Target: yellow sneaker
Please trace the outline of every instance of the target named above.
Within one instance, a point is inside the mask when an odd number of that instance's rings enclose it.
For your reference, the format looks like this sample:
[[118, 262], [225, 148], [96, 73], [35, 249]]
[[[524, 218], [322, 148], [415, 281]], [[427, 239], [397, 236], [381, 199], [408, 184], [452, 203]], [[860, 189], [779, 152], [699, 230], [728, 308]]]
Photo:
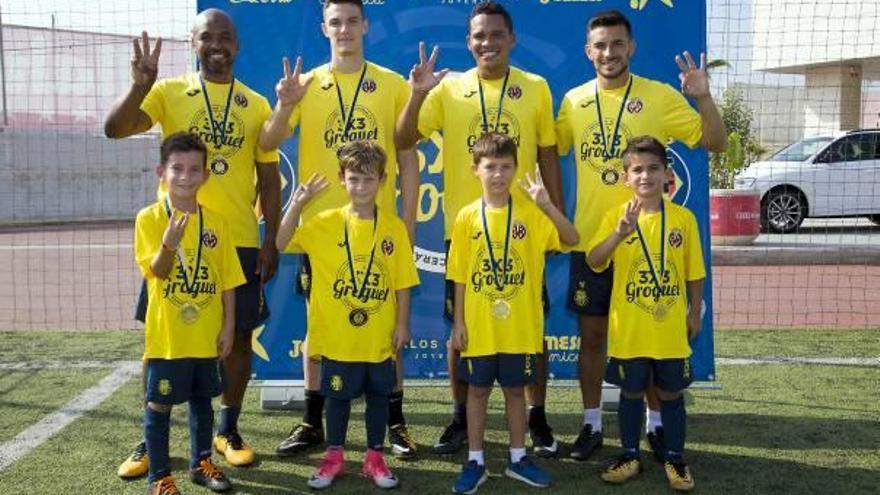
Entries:
[[147, 455], [145, 442], [140, 442], [134, 451], [119, 467], [117, 472], [118, 476], [124, 479], [132, 479], [141, 477], [147, 474], [149, 467], [149, 460]]
[[671, 488], [674, 490], [682, 492], [688, 492], [694, 489], [695, 483], [688, 466], [684, 461], [671, 462], [667, 461], [664, 464], [665, 472]]
[[601, 478], [608, 483], [621, 484], [634, 477], [641, 472], [642, 468], [640, 461], [637, 457], [622, 455], [615, 460], [601, 475]]
[[254, 453], [250, 446], [244, 442], [238, 432], [234, 431], [227, 435], [217, 434], [214, 438], [213, 442], [214, 448], [219, 454], [223, 455], [229, 464], [235, 466], [246, 466], [252, 464], [255, 458]]

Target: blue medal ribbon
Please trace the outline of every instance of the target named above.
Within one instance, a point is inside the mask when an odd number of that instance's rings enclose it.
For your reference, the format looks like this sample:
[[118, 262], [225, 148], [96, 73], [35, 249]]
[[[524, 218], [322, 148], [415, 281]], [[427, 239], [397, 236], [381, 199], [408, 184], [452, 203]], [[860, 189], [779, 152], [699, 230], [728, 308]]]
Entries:
[[378, 218], [377, 207], [374, 205], [373, 234], [373, 241], [369, 259], [364, 277], [364, 280], [359, 289], [357, 284], [356, 274], [348, 230], [348, 213], [344, 217], [344, 244], [346, 251], [351, 279], [352, 284], [355, 291], [355, 298], [359, 300], [366, 287], [371, 271], [373, 265], [376, 245], [376, 237]]
[[614, 158], [619, 134], [619, 130], [623, 114], [633, 83], [633, 76], [631, 75], [621, 103], [615, 124], [612, 136], [611, 148], [609, 152], [600, 103], [598, 80], [595, 84], [595, 105], [599, 124], [599, 128], [602, 140], [602, 146], [603, 160], [606, 162]]
[[[182, 284], [184, 292], [190, 294], [193, 298], [197, 297], [196, 283], [201, 266], [202, 256], [203, 218], [203, 213], [201, 207], [197, 205], [198, 215], [198, 238], [197, 242], [195, 266], [192, 272], [193, 276], [191, 281], [188, 279], [187, 268], [185, 264], [181, 245], [179, 243], [176, 255], [181, 268], [183, 280]], [[165, 209], [170, 222], [174, 221], [170, 200], [166, 195], [165, 202]]]
[[340, 110], [340, 117], [343, 124], [343, 129], [342, 133], [344, 142], [348, 142], [348, 133], [352, 124], [354, 112], [361, 89], [367, 70], [367, 62], [364, 62], [364, 66], [361, 72], [354, 95], [353, 96], [348, 115], [346, 115], [345, 107], [340, 86], [336, 78], [335, 74], [333, 74], [334, 81], [338, 98], [338, 102]]
[[[660, 267], [659, 276], [655, 268], [643, 234], [637, 222], [636, 223], [636, 230], [640, 243], [642, 251], [647, 263], [655, 285], [659, 294], [662, 294], [662, 288], [660, 280], [665, 274], [665, 244], [666, 240], [665, 231], [665, 209], [664, 202], [661, 198], [660, 205], [660, 216], [661, 220], [660, 239]], [[657, 298], [660, 299], [658, 294]]]
[[[478, 85], [482, 116], [482, 128], [483, 134], [487, 134], [489, 131], [488, 118], [482, 82], [478, 74]], [[497, 132], [498, 126], [500, 122], [502, 114], [502, 107], [511, 69], [508, 68], [503, 81], [497, 109], [496, 120], [493, 130], [493, 132]]]
[[[218, 123], [214, 117], [210, 100], [204, 79], [199, 73], [199, 78], [211, 127], [212, 144], [217, 152], [224, 143], [226, 135], [228, 119], [235, 82], [235, 78], [233, 77], [230, 85], [226, 101], [222, 123]], [[219, 139], [218, 136], [218, 126], [219, 128]]]
[[481, 201], [481, 213], [484, 233], [493, 274], [495, 288], [500, 292], [503, 290], [507, 274], [508, 256], [511, 233], [511, 225], [513, 205], [513, 200], [511, 195], [508, 202], [508, 211], [506, 225], [506, 235], [503, 247], [502, 271], [500, 280], [499, 281], [497, 263], [494, 254], [487, 220], [485, 200]]

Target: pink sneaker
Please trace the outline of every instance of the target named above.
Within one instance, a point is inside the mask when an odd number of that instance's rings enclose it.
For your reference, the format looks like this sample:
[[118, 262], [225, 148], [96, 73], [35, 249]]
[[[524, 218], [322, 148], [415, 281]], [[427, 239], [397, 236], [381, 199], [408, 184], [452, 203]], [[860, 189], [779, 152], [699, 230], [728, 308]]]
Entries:
[[381, 452], [376, 450], [368, 449], [366, 453], [362, 471], [364, 475], [372, 479], [375, 485], [380, 488], [387, 489], [396, 488], [399, 484], [399, 479], [390, 471], [385, 463], [384, 458]]
[[325, 456], [319, 467], [306, 483], [309, 487], [315, 489], [323, 489], [329, 487], [337, 476], [341, 476], [344, 471], [344, 453], [342, 448], [327, 448]]

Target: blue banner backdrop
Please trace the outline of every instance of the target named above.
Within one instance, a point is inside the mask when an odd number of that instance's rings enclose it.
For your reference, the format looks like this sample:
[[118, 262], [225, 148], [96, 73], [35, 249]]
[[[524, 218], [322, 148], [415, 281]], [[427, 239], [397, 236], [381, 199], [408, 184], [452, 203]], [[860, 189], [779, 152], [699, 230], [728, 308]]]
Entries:
[[[678, 88], [678, 70], [673, 57], [685, 50], [698, 54], [706, 49], [706, 9], [704, 1], [658, 0], [520, 0], [503, 2], [512, 14], [517, 41], [510, 58], [513, 65], [544, 76], [551, 86], [556, 110], [565, 91], [594, 77], [594, 69], [584, 55], [585, 21], [599, 9], [618, 8], [631, 19], [638, 44], [632, 67], [634, 73], [665, 81]], [[321, 0], [199, 0], [198, 9], [214, 7], [228, 11], [236, 22], [241, 45], [235, 68], [236, 77], [274, 102], [274, 86], [282, 73], [282, 57], [302, 56], [305, 69], [330, 61], [329, 44], [321, 33], [322, 5]], [[412, 316], [412, 340], [406, 350], [405, 367], [407, 378], [438, 378], [447, 376], [445, 343], [450, 329], [441, 315], [444, 273], [442, 164], [437, 159], [441, 139], [435, 135], [420, 148], [421, 186], [416, 248], [421, 284], [414, 294]], [[468, 17], [475, 0], [364, 0], [369, 29], [365, 44], [367, 59], [406, 75], [418, 57], [418, 41], [442, 48], [438, 66], [462, 72], [475, 65], [465, 43]], [[254, 377], [264, 380], [302, 378], [300, 345], [305, 332], [304, 300], [294, 290], [297, 257], [284, 254], [277, 275], [266, 289], [272, 316], [255, 334]], [[576, 379], [579, 341], [575, 316], [564, 307], [568, 276], [568, 257], [560, 254], [549, 261], [546, 275], [552, 308], [545, 328], [552, 378]], [[695, 211], [700, 226], [706, 262], [710, 264], [707, 155], [676, 144], [671, 151], [677, 178], [673, 199]], [[711, 278], [706, 280], [703, 331], [693, 343], [693, 370], [697, 380], [714, 380]], [[282, 146], [283, 195], [285, 203], [295, 183], [296, 135]], [[574, 210], [574, 168], [570, 158], [562, 161], [568, 212]]]

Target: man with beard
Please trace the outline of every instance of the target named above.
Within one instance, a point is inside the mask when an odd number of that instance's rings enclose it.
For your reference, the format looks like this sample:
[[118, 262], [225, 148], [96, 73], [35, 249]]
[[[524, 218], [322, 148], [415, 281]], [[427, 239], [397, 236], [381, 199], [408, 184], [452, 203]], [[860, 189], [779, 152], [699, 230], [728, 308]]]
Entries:
[[[105, 121], [105, 134], [111, 138], [123, 138], [148, 131], [157, 123], [161, 126], [163, 137], [181, 131], [197, 133], [207, 146], [210, 177], [198, 193], [200, 204], [221, 214], [229, 227], [247, 283], [235, 290], [235, 338], [232, 351], [222, 362], [223, 387], [219, 424], [213, 447], [235, 466], [250, 465], [254, 460], [253, 450], [242, 440], [238, 430], [238, 420], [245, 391], [251, 375], [252, 332], [268, 315], [261, 286], [274, 275], [277, 267], [277, 250], [274, 242], [280, 214], [280, 180], [277, 151], [262, 151], [257, 143], [261, 127], [271, 111], [266, 99], [234, 78], [232, 70], [238, 47], [236, 28], [227, 13], [217, 9], [208, 9], [198, 15], [192, 29], [192, 49], [199, 61], [199, 71], [157, 81], [161, 40], [157, 40], [152, 50], [147, 33], [143, 33], [141, 43], [134, 39], [134, 52], [131, 63], [132, 84], [128, 91], [111, 109]], [[147, 470], [145, 446], [142, 442], [120, 467], [118, 474], [125, 478], [142, 476]], [[262, 244], [253, 206], [258, 193], [266, 231]], [[147, 296], [142, 292], [135, 318], [143, 321]], [[210, 242], [210, 232], [204, 232], [203, 242]], [[166, 192], [161, 186], [158, 195], [163, 198]]]
[[[574, 222], [581, 237], [581, 244], [572, 249], [568, 306], [578, 314], [581, 343], [579, 359], [579, 374], [584, 412], [583, 427], [573, 447], [571, 457], [585, 461], [603, 442], [601, 414], [601, 389], [604, 372], [608, 319], [613, 269], [609, 268], [600, 273], [593, 272], [585, 262], [586, 243], [593, 237], [605, 212], [630, 199], [633, 192], [623, 184], [621, 155], [631, 137], [649, 135], [664, 143], [677, 139], [692, 148], [700, 145], [715, 153], [726, 149], [726, 130], [710, 93], [703, 54], [698, 68], [688, 51], [675, 59], [679, 67], [682, 93], [696, 101], [699, 113], [692, 108], [682, 94], [666, 84], [631, 74], [628, 63], [637, 48], [629, 21], [619, 11], [602, 11], [587, 22], [586, 56], [595, 66], [596, 78], [570, 90], [562, 101], [556, 124], [559, 153], [564, 156], [573, 148], [577, 166], [577, 203]], [[663, 434], [659, 399], [649, 388], [648, 440], [658, 459], [663, 455]]]

